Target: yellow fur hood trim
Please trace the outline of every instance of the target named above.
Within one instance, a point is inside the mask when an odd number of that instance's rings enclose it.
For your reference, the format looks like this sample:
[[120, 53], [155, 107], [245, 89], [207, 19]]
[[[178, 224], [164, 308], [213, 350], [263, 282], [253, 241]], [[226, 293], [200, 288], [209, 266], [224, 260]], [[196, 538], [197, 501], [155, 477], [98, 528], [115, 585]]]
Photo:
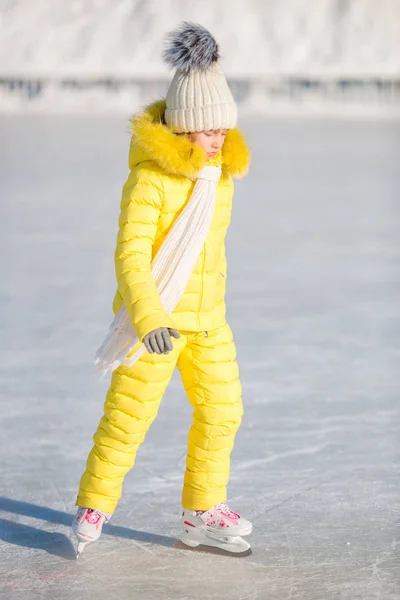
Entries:
[[[206, 154], [199, 145], [191, 143], [187, 136], [183, 134], [179, 135], [173, 133], [165, 124], [164, 117], [166, 106], [165, 100], [161, 100], [148, 106], [142, 113], [132, 118], [132, 135], [129, 159], [129, 165], [131, 170], [141, 162], [148, 160], [154, 161], [166, 174], [194, 178], [208, 160]], [[228, 130], [222, 150], [222, 169], [224, 174], [238, 178], [242, 177], [247, 173], [250, 162], [250, 152], [243, 136], [238, 129]]]

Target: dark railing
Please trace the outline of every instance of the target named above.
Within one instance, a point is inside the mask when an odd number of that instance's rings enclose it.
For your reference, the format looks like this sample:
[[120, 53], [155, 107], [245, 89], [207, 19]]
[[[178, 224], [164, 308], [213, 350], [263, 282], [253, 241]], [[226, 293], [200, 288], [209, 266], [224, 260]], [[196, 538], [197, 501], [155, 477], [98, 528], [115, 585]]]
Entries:
[[[379, 103], [386, 105], [400, 105], [400, 78], [375, 77], [367, 78], [346, 77], [314, 78], [291, 76], [280, 76], [282, 77], [249, 79], [241, 78], [232, 78], [229, 82], [235, 98], [240, 105], [255, 96], [260, 99], [279, 101], [280, 99], [293, 102], [311, 98], [320, 100], [348, 102]], [[69, 93], [95, 92], [109, 96], [127, 92], [132, 92], [141, 104], [166, 95], [169, 81], [162, 79], [116, 78], [112, 77], [80, 78], [68, 77], [59, 79], [36, 77], [28, 78], [4, 76], [0, 78], [0, 94], [7, 95], [10, 100], [15, 99], [34, 102], [46, 94], [50, 89], [59, 92], [65, 91]]]

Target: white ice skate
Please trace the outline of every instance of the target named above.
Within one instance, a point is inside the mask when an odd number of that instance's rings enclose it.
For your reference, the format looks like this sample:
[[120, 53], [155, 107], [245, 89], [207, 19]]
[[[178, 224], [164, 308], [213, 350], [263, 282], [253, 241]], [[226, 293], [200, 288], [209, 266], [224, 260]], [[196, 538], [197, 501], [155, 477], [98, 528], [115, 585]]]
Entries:
[[252, 532], [252, 524], [238, 514], [230, 510], [226, 502], [222, 502], [206, 511], [194, 511], [183, 509], [182, 519], [183, 533], [180, 540], [187, 546], [194, 547], [201, 545], [215, 547], [235, 554], [245, 552], [250, 549], [250, 544], [241, 537], [246, 536]]
[[77, 559], [88, 543], [98, 540], [101, 534], [103, 525], [109, 521], [112, 514], [93, 509], [79, 507], [76, 516], [72, 525], [72, 529], [78, 540]]

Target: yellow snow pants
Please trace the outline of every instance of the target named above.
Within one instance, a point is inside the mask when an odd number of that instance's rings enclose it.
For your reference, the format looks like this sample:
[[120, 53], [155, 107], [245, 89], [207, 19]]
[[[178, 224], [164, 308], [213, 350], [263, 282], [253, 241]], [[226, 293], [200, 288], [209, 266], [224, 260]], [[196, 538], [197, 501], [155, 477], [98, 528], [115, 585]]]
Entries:
[[230, 456], [243, 411], [235, 345], [229, 325], [225, 323], [222, 327], [208, 332], [180, 332], [181, 336], [178, 340], [173, 339], [174, 348], [169, 354], [163, 355], [145, 353], [131, 368], [121, 367], [114, 371], [104, 407], [104, 413], [94, 437], [94, 446], [89, 454], [85, 471], [81, 479], [76, 505], [113, 513], [121, 494], [124, 476], [134, 466], [137, 451], [158, 411], [160, 402], [176, 366], [178, 366], [188, 398], [194, 409], [192, 425], [190, 429], [182, 498], [182, 507], [193, 510], [205, 510], [226, 499], [226, 486], [229, 478]]

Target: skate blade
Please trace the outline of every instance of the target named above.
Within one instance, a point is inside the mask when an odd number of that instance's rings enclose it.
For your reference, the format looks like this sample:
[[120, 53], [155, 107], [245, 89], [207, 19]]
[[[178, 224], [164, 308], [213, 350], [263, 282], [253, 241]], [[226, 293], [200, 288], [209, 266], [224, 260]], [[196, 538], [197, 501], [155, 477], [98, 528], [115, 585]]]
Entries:
[[200, 544], [194, 547], [186, 544], [181, 541], [178, 541], [172, 546], [176, 549], [207, 554], [242, 558], [247, 557], [252, 555], [252, 551], [251, 546], [246, 550], [239, 552], [234, 552], [215, 546], [209, 546], [205, 544]]
[[82, 553], [84, 549], [87, 544], [87, 542], [79, 542], [78, 545], [76, 555], [76, 559], [78, 559]]
[[198, 548], [199, 546], [207, 548], [216, 548], [220, 550], [225, 551], [230, 555], [242, 555], [250, 550], [250, 544], [240, 536], [229, 536], [219, 535], [204, 529], [200, 529], [184, 528], [180, 540], [184, 545], [193, 548]]

